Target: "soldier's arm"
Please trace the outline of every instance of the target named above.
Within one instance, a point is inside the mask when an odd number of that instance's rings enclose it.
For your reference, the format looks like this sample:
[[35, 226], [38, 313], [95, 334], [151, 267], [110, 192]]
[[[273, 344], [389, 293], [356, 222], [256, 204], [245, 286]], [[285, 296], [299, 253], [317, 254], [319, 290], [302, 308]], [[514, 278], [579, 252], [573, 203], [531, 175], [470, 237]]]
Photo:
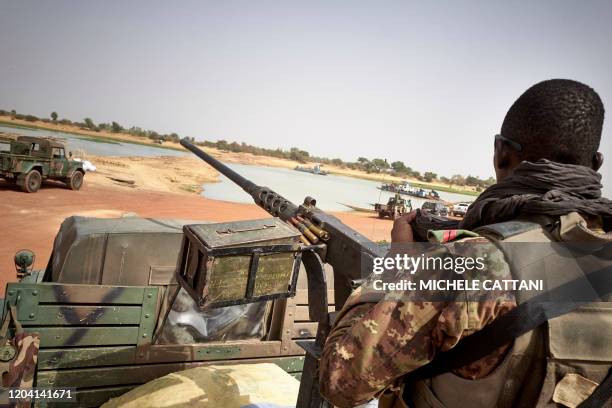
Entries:
[[[400, 377], [431, 361], [437, 352], [448, 350], [458, 343], [460, 339], [480, 329], [500, 315], [516, 306], [512, 293], [485, 294], [482, 301], [469, 302], [423, 302], [410, 299], [410, 292], [391, 292], [375, 303], [361, 303], [354, 299], [364, 295], [359, 293], [348, 300], [328, 338], [323, 351], [320, 368], [320, 387], [322, 395], [339, 407], [350, 407], [370, 400]], [[478, 362], [460, 371], [468, 377], [477, 378], [486, 374], [494, 368], [498, 360], [489, 358], [486, 364]], [[500, 271], [497, 263], [495, 274], [499, 277], [510, 274], [506, 266]], [[506, 350], [499, 350], [500, 357]]]
[[385, 299], [375, 304], [359, 304], [344, 313], [329, 335], [323, 351], [320, 367], [320, 387], [322, 395], [339, 407], [351, 407], [369, 400], [400, 376], [415, 369], [431, 360], [435, 354], [433, 332], [443, 308], [443, 304], [394, 301]]

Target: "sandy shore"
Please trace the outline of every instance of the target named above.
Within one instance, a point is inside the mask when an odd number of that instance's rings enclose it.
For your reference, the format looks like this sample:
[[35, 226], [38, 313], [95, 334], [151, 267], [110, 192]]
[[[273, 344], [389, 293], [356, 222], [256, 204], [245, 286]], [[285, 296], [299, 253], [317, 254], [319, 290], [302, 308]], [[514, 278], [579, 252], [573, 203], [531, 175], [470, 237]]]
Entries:
[[[50, 256], [54, 238], [62, 221], [67, 217], [74, 215], [108, 218], [118, 217], [130, 213], [143, 217], [176, 218], [213, 221], [223, 221], [264, 218], [270, 215], [255, 205], [212, 200], [182, 191], [177, 192], [139, 188], [135, 188], [104, 181], [96, 182], [95, 177], [105, 177], [101, 174], [92, 177], [87, 173], [83, 188], [79, 191], [68, 190], [60, 183], [47, 183], [35, 194], [24, 193], [0, 180], [0, 212], [3, 222], [0, 237], [0, 297], [3, 296], [6, 282], [16, 280], [13, 258], [15, 252], [27, 247], [36, 253], [35, 269], [44, 269]], [[380, 220], [374, 216], [355, 213], [335, 213], [343, 222], [374, 240], [388, 240], [392, 224], [391, 220]], [[140, 161], [135, 161], [134, 166], [138, 166]]]
[[104, 186], [115, 186], [122, 189], [142, 189], [152, 191], [191, 194], [201, 192], [203, 183], [217, 182], [219, 173], [210, 167], [202, 164], [200, 160], [194, 157], [176, 157], [172, 156], [156, 157], [102, 157], [86, 155], [86, 159], [94, 163], [97, 168], [96, 172], [86, 172], [86, 183]]

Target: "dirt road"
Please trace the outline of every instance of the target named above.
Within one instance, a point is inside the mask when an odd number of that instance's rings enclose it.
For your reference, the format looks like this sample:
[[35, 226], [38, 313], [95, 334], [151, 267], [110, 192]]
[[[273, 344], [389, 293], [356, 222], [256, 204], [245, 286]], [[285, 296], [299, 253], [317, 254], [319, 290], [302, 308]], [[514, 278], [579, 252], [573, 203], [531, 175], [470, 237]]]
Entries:
[[[265, 218], [268, 214], [255, 205], [217, 201], [194, 195], [121, 188], [87, 183], [87, 177], [83, 190], [77, 191], [66, 190], [61, 184], [43, 186], [39, 192], [33, 194], [23, 193], [0, 180], [0, 214], [1, 218], [0, 247], [0, 297], [4, 295], [6, 282], [15, 280], [15, 271], [13, 263], [13, 254], [24, 247], [33, 250], [36, 254], [35, 268], [44, 269], [51, 252], [54, 238], [62, 221], [68, 216], [77, 215], [106, 218], [119, 217], [127, 213], [133, 213], [141, 217], [174, 218], [214, 221]], [[391, 220], [379, 220], [375, 216], [341, 212], [334, 214], [348, 225], [374, 240], [388, 240], [392, 224]]]

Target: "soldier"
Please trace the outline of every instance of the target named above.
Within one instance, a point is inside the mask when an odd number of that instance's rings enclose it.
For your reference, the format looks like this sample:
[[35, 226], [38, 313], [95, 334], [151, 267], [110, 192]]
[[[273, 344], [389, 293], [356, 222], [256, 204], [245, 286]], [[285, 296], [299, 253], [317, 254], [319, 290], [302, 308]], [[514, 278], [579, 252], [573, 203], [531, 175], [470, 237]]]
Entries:
[[[498, 347], [487, 350], [487, 345], [497, 339], [490, 338], [466, 351], [467, 363], [424, 379], [413, 375], [420, 367], [435, 366], [436, 361], [476, 333], [520, 310], [530, 299], [521, 292], [510, 290], [478, 292], [481, 297], [468, 301], [460, 298], [430, 302], [416, 299], [411, 291], [375, 292], [371, 279], [355, 291], [338, 314], [324, 347], [320, 364], [320, 389], [323, 396], [339, 407], [351, 407], [379, 397], [380, 406], [452, 407], [577, 406], [586, 400], [592, 406], [603, 406], [607, 400], [601, 396], [612, 388], [609, 370], [612, 365], [612, 298], [605, 292], [596, 314], [574, 310], [555, 320], [555, 324], [535, 325], [518, 334], [498, 332], [500, 337], [510, 339]], [[612, 201], [602, 198], [599, 169], [604, 161], [599, 149], [604, 115], [603, 103], [593, 89], [579, 82], [568, 80], [549, 80], [534, 85], [519, 97], [507, 112], [499, 135], [494, 140], [494, 162], [497, 184], [485, 190], [471, 206], [457, 230], [430, 232], [431, 241], [442, 243], [450, 253], [474, 254], [486, 252], [485, 274], [503, 279], [529, 278], [538, 274], [547, 262], [560, 261], [553, 256], [546, 259], [528, 246], [518, 246], [515, 252], [502, 253], [497, 245], [506, 242], [589, 242], [604, 245], [612, 243]], [[393, 247], [414, 241], [411, 223], [417, 214], [411, 212], [395, 221], [391, 235]], [[487, 351], [483, 358], [468, 358], [478, 347]], [[542, 317], [529, 315], [520, 320], [527, 322]], [[550, 277], [544, 277], [546, 288], [554, 286]]]

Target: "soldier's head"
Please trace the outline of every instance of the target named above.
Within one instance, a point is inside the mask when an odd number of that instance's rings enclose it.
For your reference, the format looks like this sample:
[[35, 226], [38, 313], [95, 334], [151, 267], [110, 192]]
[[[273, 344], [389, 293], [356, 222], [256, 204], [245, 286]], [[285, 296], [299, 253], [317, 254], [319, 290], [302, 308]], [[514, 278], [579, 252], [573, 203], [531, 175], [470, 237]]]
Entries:
[[599, 147], [604, 117], [604, 106], [598, 94], [590, 87], [577, 81], [562, 79], [554, 79], [541, 82], [531, 87], [520, 96], [509, 109], [503, 122], [500, 135], [496, 136], [495, 144], [494, 165], [498, 182], [509, 175], [518, 164], [525, 160], [533, 162], [543, 158], [556, 162], [586, 166], [598, 170], [603, 162], [603, 155], [597, 151]]

